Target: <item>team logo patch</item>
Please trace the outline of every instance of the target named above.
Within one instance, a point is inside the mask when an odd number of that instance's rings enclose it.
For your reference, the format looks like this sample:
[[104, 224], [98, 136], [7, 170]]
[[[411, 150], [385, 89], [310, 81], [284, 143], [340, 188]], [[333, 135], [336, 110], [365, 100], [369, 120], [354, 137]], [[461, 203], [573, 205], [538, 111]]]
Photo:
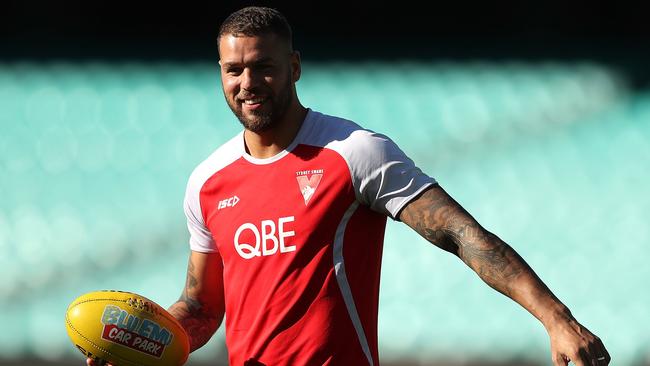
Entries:
[[314, 169], [312, 170], [305, 170], [296, 172], [298, 185], [304, 200], [306, 206], [310, 200], [313, 196], [322, 178], [323, 174], [323, 169]]
[[101, 337], [106, 340], [158, 358], [162, 357], [165, 347], [171, 344], [173, 335], [170, 331], [152, 320], [141, 318], [131, 314], [117, 306], [107, 305], [105, 309], [101, 320], [104, 325]]

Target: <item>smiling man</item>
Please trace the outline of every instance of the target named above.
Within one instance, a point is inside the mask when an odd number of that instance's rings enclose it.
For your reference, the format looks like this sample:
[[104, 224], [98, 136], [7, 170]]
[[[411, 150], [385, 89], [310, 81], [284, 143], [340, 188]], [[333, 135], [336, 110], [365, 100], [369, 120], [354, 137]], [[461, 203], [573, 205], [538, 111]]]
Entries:
[[606, 365], [611, 360], [601, 340], [580, 324], [511, 247], [481, 226], [434, 179], [420, 170], [389, 137], [364, 129], [354, 122], [305, 108], [297, 97], [296, 84], [301, 75], [300, 53], [293, 50], [291, 28], [280, 12], [265, 7], [248, 7], [231, 14], [221, 26], [218, 41], [223, 92], [228, 104], [243, 126], [243, 131], [219, 148], [194, 170], [186, 187], [185, 206], [191, 246], [186, 286], [180, 299], [168, 309], [190, 334], [192, 351], [204, 345], [226, 317], [226, 341], [231, 365], [380, 365], [377, 329], [380, 270], [386, 218], [405, 222], [433, 244], [459, 257], [487, 284], [520, 304], [543, 324], [549, 334], [553, 364]]

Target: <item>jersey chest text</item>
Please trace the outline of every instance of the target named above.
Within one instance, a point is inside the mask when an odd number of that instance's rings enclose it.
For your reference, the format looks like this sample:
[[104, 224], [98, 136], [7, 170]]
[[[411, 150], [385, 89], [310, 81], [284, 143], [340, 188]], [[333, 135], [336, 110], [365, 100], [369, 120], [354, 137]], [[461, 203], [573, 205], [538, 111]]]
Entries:
[[298, 155], [292, 154], [275, 163], [266, 165], [254, 165], [242, 159], [216, 174], [206, 185], [201, 193], [201, 201], [205, 219], [224, 261], [231, 259], [249, 261], [268, 257], [294, 254], [307, 244], [319, 246], [331, 243], [337, 223], [354, 196], [348, 169], [343, 160], [333, 153], [328, 154], [321, 152], [308, 160]]

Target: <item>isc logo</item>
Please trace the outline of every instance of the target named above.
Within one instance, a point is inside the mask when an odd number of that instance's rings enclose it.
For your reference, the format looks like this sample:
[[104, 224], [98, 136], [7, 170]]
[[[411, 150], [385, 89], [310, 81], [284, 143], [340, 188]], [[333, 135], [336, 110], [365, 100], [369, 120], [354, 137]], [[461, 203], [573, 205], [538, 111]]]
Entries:
[[[240, 226], [235, 233], [234, 238], [234, 245], [237, 252], [243, 259], [250, 259], [255, 257], [272, 255], [278, 252], [283, 253], [291, 252], [296, 250], [295, 245], [287, 245], [286, 239], [295, 235], [294, 230], [287, 230], [286, 225], [294, 221], [294, 216], [282, 217], [277, 220], [277, 226], [275, 220], [262, 220], [259, 229], [255, 224], [249, 223], [245, 223]], [[240, 239], [245, 232], [251, 232], [255, 239], [255, 243], [240, 243]]]
[[219, 201], [218, 206], [218, 210], [228, 207], [233, 207], [240, 201], [239, 197], [235, 196]]

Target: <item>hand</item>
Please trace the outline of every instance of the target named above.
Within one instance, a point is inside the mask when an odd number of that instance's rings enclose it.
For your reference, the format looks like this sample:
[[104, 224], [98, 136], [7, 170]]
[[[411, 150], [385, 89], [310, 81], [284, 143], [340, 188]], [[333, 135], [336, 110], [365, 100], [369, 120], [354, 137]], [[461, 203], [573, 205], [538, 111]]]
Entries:
[[574, 320], [570, 320], [557, 325], [549, 331], [553, 364], [555, 366], [567, 366], [570, 361], [577, 366], [593, 366], [608, 365], [611, 359], [601, 340], [587, 329]]
[[106, 363], [100, 360], [96, 360], [89, 358], [88, 357], [86, 361], [87, 365], [88, 366], [113, 366], [112, 364]]

